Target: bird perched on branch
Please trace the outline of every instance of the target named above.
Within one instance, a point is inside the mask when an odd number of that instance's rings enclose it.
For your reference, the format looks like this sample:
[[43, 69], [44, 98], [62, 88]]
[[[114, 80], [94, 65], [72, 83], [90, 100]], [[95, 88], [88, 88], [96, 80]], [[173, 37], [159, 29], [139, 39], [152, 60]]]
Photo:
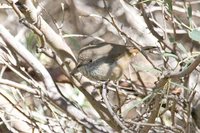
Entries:
[[78, 70], [85, 76], [90, 79], [95, 81], [99, 81], [116, 80], [120, 78], [132, 59], [138, 52], [140, 51], [132, 46], [127, 46], [109, 43], [98, 43], [100, 44], [95, 44], [86, 46], [82, 48], [79, 52], [78, 59], [78, 63], [77, 70]]

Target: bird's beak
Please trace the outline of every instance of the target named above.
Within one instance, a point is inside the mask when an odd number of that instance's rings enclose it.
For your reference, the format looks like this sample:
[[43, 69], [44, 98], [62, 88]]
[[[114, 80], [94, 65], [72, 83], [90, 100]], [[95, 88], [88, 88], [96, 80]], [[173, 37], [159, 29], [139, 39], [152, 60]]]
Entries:
[[140, 49], [145, 51], [148, 50], [157, 49], [159, 47], [155, 46], [145, 46]]
[[82, 65], [81, 61], [80, 63], [79, 61], [76, 67], [77, 68], [81, 67]]

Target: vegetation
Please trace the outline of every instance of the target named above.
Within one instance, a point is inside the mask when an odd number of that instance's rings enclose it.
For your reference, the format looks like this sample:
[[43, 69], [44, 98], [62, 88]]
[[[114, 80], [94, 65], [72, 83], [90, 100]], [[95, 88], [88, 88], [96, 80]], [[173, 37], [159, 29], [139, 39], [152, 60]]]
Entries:
[[[4, 0], [0, 2], [0, 64], [0, 115], [1, 121], [0, 132], [55, 132], [59, 133], [64, 132], [105, 132], [168, 133], [198, 133], [200, 125], [199, 82], [200, 84], [199, 71], [200, 56], [199, 49], [200, 36], [199, 21], [200, 17], [199, 12], [200, 1], [196, 0], [187, 1], [157, 0], [61, 0], [18, 0], [18, 2], [11, 0]], [[78, 51], [84, 46], [90, 44], [96, 44], [100, 42], [105, 42], [131, 46], [138, 49], [140, 53], [132, 59], [129, 67], [119, 81], [112, 81], [105, 83], [92, 81], [86, 78], [80, 72], [74, 73], [77, 63]], [[156, 48], [148, 51], [140, 50], [145, 46], [156, 46]]]

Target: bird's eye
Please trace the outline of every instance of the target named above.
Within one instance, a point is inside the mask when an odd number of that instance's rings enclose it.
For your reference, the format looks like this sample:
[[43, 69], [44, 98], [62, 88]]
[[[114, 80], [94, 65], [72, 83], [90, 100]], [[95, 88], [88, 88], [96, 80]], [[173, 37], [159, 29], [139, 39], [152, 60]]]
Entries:
[[89, 60], [90, 64], [92, 61], [93, 60]]

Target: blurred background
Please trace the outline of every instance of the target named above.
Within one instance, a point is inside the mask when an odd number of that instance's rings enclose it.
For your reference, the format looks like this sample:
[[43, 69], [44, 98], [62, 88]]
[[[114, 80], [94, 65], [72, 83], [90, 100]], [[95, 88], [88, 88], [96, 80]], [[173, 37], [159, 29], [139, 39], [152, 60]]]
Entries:
[[[200, 123], [199, 94], [200, 90], [199, 65], [189, 74], [171, 79], [161, 88], [155, 88], [157, 82], [168, 74], [186, 71], [199, 55], [200, 43], [200, 0], [165, 0], [161, 1], [151, 0], [142, 1], [136, 0], [45, 0], [31, 0], [37, 9], [37, 13], [48, 23], [55, 32], [62, 36], [77, 58], [78, 51], [86, 45], [104, 42], [114, 43], [124, 45], [135, 46], [135, 41], [138, 46], [156, 46], [156, 49], [145, 52], [148, 59], [141, 53], [133, 58], [128, 68], [117, 84], [113, 83], [108, 86], [107, 97], [112, 109], [131, 131], [136, 132], [143, 132], [141, 131], [164, 133], [164, 132], [181, 133], [199, 132]], [[12, 81], [20, 85], [24, 85], [33, 88], [19, 73], [26, 73], [25, 77], [43, 86], [43, 84], [40, 78], [32, 68], [21, 58], [15, 55], [13, 50], [5, 46], [2, 40], [0, 40], [1, 46], [1, 73], [0, 86], [1, 102], [0, 115], [3, 127], [1, 131], [22, 132], [92, 132], [86, 128], [55, 106], [49, 104], [40, 97], [34, 95], [15, 86], [11, 86], [7, 81]], [[41, 42], [38, 36], [32, 31], [21, 23], [18, 17], [11, 6], [4, 0], [0, 0], [0, 24], [7, 28], [17, 41], [21, 42], [47, 69], [58, 86], [65, 96], [74, 102], [83, 109], [86, 115], [96, 121], [99, 125], [108, 126], [101, 118], [93, 108], [87, 98], [74, 86], [72, 81], [67, 77], [63, 73], [56, 61], [42, 53], [37, 53], [37, 48], [41, 46]], [[101, 89], [97, 87], [94, 91], [96, 99], [102, 100]], [[150, 120], [152, 112], [157, 112], [152, 125], [145, 125]], [[154, 95], [161, 95], [159, 106], [155, 106], [156, 100]], [[18, 67], [13, 67], [13, 63], [17, 60], [21, 61]], [[147, 130], [143, 130], [145, 126], [152, 127]], [[26, 112], [25, 116], [22, 112]]]

